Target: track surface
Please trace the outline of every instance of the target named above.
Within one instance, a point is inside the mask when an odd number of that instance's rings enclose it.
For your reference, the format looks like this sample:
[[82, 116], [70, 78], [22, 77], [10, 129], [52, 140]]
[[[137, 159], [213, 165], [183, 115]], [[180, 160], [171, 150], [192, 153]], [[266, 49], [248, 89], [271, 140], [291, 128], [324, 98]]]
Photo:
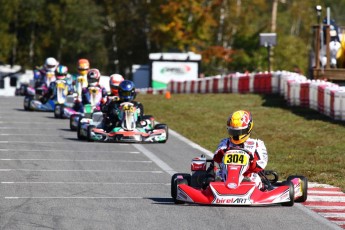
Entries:
[[130, 144], [90, 143], [77, 140], [75, 132], [69, 131], [68, 120], [54, 119], [53, 113], [39, 112], [28, 112], [23, 110], [23, 97], [0, 97], [0, 229], [151, 229], [266, 229], [311, 229], [315, 230], [338, 229], [338, 226], [300, 204], [290, 207], [273, 206], [269, 207], [215, 207], [191, 205], [175, 205], [170, 196], [170, 183], [171, 175], [176, 172], [189, 172], [191, 159], [202, 154], [201, 149], [187, 143], [172, 131], [166, 144]]

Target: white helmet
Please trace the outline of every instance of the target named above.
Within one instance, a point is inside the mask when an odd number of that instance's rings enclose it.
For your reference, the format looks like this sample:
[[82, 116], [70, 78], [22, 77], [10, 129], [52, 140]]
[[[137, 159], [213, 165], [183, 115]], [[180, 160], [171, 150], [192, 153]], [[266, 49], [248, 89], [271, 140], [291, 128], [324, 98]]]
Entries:
[[51, 57], [48, 57], [45, 62], [44, 67], [48, 72], [54, 72], [59, 63], [58, 62], [55, 58]]

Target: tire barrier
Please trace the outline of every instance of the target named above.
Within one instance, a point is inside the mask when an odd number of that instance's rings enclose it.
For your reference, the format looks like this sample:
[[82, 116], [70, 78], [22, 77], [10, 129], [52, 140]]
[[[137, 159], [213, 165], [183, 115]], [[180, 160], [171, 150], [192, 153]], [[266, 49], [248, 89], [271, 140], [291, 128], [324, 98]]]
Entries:
[[279, 94], [283, 97], [289, 106], [299, 106], [309, 108], [337, 120], [345, 121], [345, 88], [336, 84], [322, 80], [311, 80], [300, 74], [286, 71], [278, 71], [269, 73], [268, 72], [258, 73], [234, 73], [223, 76], [220, 75], [187, 81], [171, 81], [165, 89], [154, 89], [150, 88], [142, 89], [137, 89], [137, 92], [143, 94], [158, 94], [163, 95], [167, 92], [174, 94], [193, 94], [197, 93], [201, 94], [212, 93], [236, 93]]

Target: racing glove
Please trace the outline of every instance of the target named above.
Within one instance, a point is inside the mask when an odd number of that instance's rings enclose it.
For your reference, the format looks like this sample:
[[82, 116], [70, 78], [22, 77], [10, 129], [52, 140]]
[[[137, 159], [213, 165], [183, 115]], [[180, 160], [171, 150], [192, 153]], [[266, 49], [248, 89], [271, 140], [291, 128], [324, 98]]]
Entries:
[[213, 160], [218, 163], [221, 163], [224, 155], [226, 151], [226, 149], [219, 149], [213, 157]]

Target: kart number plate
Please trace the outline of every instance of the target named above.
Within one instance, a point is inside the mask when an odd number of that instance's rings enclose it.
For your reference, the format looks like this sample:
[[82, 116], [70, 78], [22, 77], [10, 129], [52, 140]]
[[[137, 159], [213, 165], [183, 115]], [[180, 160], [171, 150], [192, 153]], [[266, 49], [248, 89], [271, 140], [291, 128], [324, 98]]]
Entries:
[[225, 155], [224, 155], [223, 159], [223, 163], [227, 165], [228, 164], [242, 165], [246, 165], [248, 162], [248, 156], [247, 154], [239, 153], [229, 153]]

